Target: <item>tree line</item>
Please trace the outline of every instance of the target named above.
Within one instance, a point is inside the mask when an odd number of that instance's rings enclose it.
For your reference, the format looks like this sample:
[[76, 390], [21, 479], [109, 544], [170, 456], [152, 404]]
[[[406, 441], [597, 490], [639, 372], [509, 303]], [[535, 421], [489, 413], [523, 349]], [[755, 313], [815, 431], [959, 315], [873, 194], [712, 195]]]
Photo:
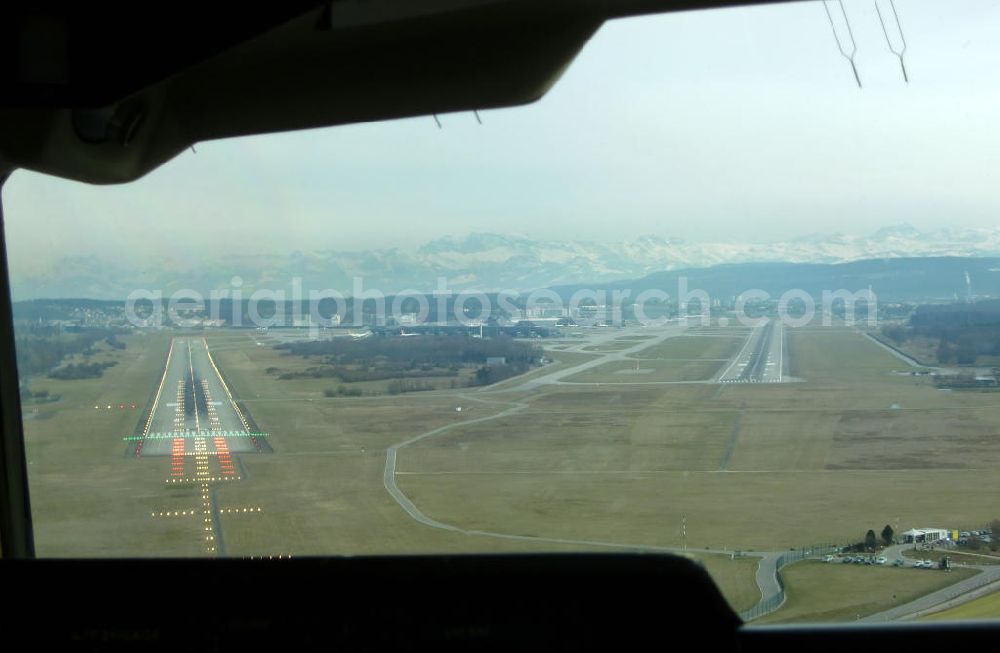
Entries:
[[485, 364], [488, 357], [503, 357], [507, 364], [522, 363], [530, 365], [539, 362], [542, 356], [542, 349], [536, 345], [517, 341], [510, 337], [476, 338], [466, 335], [422, 335], [408, 338], [392, 337], [372, 337], [361, 339], [337, 338], [330, 340], [276, 344], [275, 348], [304, 358], [319, 357], [328, 364], [374, 365], [378, 363], [399, 365], [407, 369], [446, 367], [453, 365]]
[[[45, 375], [55, 378], [67, 378], [52, 375], [66, 358], [78, 354], [88, 357], [95, 352], [94, 345], [103, 341], [115, 350], [124, 350], [127, 344], [117, 338], [116, 331], [98, 328], [70, 334], [61, 334], [29, 329], [25, 332], [15, 333], [16, 358], [19, 375], [23, 377]], [[86, 376], [74, 376], [71, 378], [93, 378]]]
[[1000, 356], [1000, 300], [986, 300], [974, 303], [932, 304], [918, 306], [910, 317], [907, 325], [893, 324], [882, 327], [882, 335], [897, 345], [902, 345], [912, 338], [919, 337], [937, 341], [935, 356], [938, 363], [947, 364], [974, 365], [980, 356]]

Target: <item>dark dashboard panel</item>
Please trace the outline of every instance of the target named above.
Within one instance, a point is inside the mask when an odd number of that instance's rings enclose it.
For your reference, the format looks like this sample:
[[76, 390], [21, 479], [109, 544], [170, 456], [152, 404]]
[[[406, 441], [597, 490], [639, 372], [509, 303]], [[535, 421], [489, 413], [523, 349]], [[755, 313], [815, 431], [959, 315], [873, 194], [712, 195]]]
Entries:
[[40, 649], [101, 651], [342, 650], [658, 650], [739, 651], [750, 653], [850, 651], [884, 653], [888, 650], [994, 647], [1000, 630], [998, 622], [864, 625], [742, 626], [702, 567], [682, 557], [657, 554], [542, 554], [221, 560], [0, 560], [0, 572], [9, 601], [2, 620], [6, 641], [25, 641]]
[[683, 646], [683, 633], [697, 633], [699, 650], [734, 650], [739, 619], [730, 609], [704, 570], [686, 558], [664, 555], [569, 554], [565, 555], [367, 557], [266, 560], [64, 560], [2, 561], [0, 571], [7, 596], [17, 597], [3, 615], [5, 637], [59, 650], [213, 650], [236, 649], [304, 650], [377, 649], [413, 650], [440, 649], [668, 649]]

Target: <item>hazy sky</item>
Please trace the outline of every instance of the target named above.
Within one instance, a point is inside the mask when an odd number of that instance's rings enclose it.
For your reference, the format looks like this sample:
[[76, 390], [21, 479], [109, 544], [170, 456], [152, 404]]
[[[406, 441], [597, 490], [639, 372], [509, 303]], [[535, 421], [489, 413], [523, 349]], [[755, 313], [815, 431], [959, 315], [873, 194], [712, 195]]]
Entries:
[[[224, 244], [242, 251], [413, 247], [435, 237], [487, 231], [548, 239], [628, 240], [644, 233], [701, 240], [776, 240], [818, 233], [869, 233], [883, 225], [907, 222], [921, 229], [999, 226], [1000, 192], [1000, 0], [896, 0], [908, 47], [906, 61], [912, 83], [904, 85], [898, 61], [888, 50], [871, 1], [844, 0], [857, 45], [856, 63], [865, 88], [858, 90], [847, 61], [840, 55], [821, 2], [643, 17], [606, 24], [545, 99], [526, 107], [482, 112], [482, 127], [470, 113], [442, 115], [440, 131], [430, 117], [200, 144], [138, 182], [121, 187], [92, 187], [19, 171], [7, 185], [4, 196], [12, 269], [31, 273], [72, 252], [145, 259], [166, 249], [195, 258]], [[846, 41], [839, 5], [828, 4]]]

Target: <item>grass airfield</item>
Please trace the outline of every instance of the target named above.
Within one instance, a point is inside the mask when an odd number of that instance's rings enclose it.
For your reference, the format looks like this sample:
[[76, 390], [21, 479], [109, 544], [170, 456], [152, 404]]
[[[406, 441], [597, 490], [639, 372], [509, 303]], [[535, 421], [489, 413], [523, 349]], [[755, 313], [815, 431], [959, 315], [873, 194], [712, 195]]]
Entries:
[[[809, 326], [786, 330], [791, 383], [722, 385], [711, 382], [743, 344], [749, 330], [739, 327], [663, 331], [602, 329], [552, 345], [550, 365], [492, 387], [448, 389], [391, 396], [324, 397], [330, 379], [279, 380], [264, 370], [303, 364], [272, 349], [270, 337], [247, 331], [206, 331], [210, 348], [238, 397], [270, 439], [272, 456], [241, 456], [246, 481], [213, 489], [222, 508], [260, 507], [259, 513], [225, 513], [220, 521], [228, 556], [446, 552], [612, 550], [611, 544], [685, 548], [704, 562], [736, 609], [749, 608], [760, 596], [753, 579], [757, 559], [710, 554], [704, 551], [776, 551], [815, 543], [858, 541], [868, 528], [975, 525], [997, 517], [1000, 406], [991, 393], [938, 391], [927, 379], [905, 375], [906, 365], [851, 328]], [[125, 352], [101, 352], [119, 361], [101, 379], [80, 381], [37, 380], [32, 387], [61, 395], [59, 402], [26, 407], [25, 431], [38, 552], [47, 556], [124, 556], [203, 555], [196, 521], [153, 517], [159, 511], [183, 511], [197, 499], [194, 489], [164, 487], [165, 461], [125, 459], [122, 438], [133, 430], [139, 410], [95, 408], [129, 401], [144, 406], [162, 370], [170, 334], [129, 335]], [[399, 489], [427, 517], [459, 529], [523, 536], [518, 540], [432, 528], [413, 519], [385, 489], [386, 449], [399, 445], [394, 478]], [[840, 618], [868, 604], [860, 599], [852, 604], [795, 612], [791, 602], [773, 618]], [[806, 585], [841, 581], [841, 574], [865, 573], [828, 565], [803, 575]]]

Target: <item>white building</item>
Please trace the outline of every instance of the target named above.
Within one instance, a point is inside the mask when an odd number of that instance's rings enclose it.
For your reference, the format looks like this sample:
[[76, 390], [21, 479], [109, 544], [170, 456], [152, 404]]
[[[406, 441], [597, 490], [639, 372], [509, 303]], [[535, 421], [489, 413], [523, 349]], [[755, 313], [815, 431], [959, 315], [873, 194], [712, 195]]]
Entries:
[[919, 528], [912, 529], [902, 533], [903, 543], [932, 543], [941, 540], [950, 539], [950, 530], [941, 528]]

